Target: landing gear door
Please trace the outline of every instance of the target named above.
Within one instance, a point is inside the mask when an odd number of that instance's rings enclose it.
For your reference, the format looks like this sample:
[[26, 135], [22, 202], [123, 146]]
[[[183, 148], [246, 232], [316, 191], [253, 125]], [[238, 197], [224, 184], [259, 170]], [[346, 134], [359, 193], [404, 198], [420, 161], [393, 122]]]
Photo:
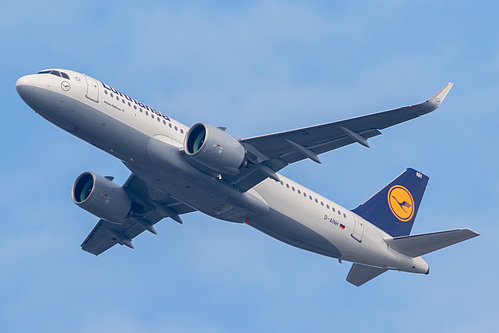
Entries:
[[97, 81], [94, 79], [85, 75], [84, 74], [87, 85], [87, 91], [85, 96], [89, 99], [95, 102], [98, 102], [99, 93], [99, 89]]
[[362, 242], [364, 231], [364, 222], [362, 218], [355, 214], [353, 214], [354, 218], [354, 229], [351, 235], [354, 239], [358, 241], [359, 243]]

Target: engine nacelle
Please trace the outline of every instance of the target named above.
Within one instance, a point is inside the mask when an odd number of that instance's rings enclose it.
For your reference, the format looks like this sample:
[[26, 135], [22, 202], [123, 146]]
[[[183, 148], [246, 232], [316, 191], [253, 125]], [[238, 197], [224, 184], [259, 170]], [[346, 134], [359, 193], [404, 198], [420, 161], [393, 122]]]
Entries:
[[123, 223], [126, 216], [131, 210], [132, 200], [122, 187], [111, 180], [93, 172], [83, 172], [76, 180], [73, 185], [71, 193], [73, 202], [80, 207], [97, 216], [108, 221], [118, 223]]
[[186, 135], [184, 143], [184, 149], [188, 158], [193, 160], [212, 170], [222, 173], [234, 175], [238, 174], [241, 167], [243, 167], [246, 161], [246, 152], [244, 146], [236, 139], [221, 129], [205, 123], [197, 123], [191, 127]]

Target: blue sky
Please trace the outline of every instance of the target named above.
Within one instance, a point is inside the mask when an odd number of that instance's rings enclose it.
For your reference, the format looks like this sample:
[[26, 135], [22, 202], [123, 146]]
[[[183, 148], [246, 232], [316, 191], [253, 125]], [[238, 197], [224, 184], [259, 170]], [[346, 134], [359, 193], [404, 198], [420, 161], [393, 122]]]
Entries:
[[[497, 256], [498, 158], [497, 152], [499, 43], [496, 2], [478, 5], [465, 1], [353, 1], [340, 3], [328, 1], [198, 1], [169, 3], [157, 1], [92, 1], [76, 3], [20, 1], [4, 3], [0, 14], [2, 123], [2, 185], [0, 189], [0, 326], [4, 332], [235, 332], [364, 331], [445, 332], [494, 331], [497, 326], [496, 314], [499, 304]], [[384, 131], [383, 135], [371, 140], [371, 150], [355, 145], [322, 155], [322, 166], [306, 160], [281, 172], [344, 206], [354, 208], [405, 169], [412, 166], [431, 177], [414, 229], [415, 234], [470, 226], [482, 236], [424, 257], [432, 268], [429, 276], [389, 272], [357, 289], [344, 280], [351, 265], [287, 246], [249, 227], [221, 222], [197, 213], [184, 216], [184, 226], [167, 219], [157, 225], [158, 235], [144, 234], [134, 240], [135, 250], [117, 246], [97, 258], [82, 251], [79, 246], [98, 219], [75, 206], [70, 199], [71, 184], [81, 172], [90, 170], [125, 181], [129, 172], [119, 161], [60, 130], [31, 111], [18, 96], [14, 87], [17, 77], [51, 67], [71, 68], [95, 77], [188, 125], [203, 121], [226, 128], [235, 137], [247, 137], [357, 116], [426, 100], [448, 82], [456, 83], [442, 107], [436, 113]]]

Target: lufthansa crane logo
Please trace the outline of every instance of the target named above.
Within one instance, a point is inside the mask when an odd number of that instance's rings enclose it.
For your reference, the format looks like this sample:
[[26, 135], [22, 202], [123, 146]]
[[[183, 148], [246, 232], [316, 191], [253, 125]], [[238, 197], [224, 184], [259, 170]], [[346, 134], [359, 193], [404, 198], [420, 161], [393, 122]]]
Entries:
[[61, 81], [61, 86], [62, 90], [67, 91], [69, 91], [71, 88], [71, 86], [69, 82], [65, 81], [63, 81], [62, 83]]
[[405, 222], [409, 221], [413, 217], [414, 213], [414, 201], [412, 196], [410, 192], [404, 187], [400, 185], [393, 185], [388, 192], [388, 196], [387, 198], [389, 206], [392, 212], [400, 221]]

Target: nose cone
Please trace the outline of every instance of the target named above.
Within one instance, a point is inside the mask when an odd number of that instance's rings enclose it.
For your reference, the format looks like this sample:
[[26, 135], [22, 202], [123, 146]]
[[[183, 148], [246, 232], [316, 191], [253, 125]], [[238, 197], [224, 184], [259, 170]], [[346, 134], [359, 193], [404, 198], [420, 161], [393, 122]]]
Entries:
[[33, 79], [33, 75], [27, 75], [18, 79], [16, 83], [16, 89], [21, 98], [26, 102], [28, 102], [29, 97], [30, 93], [35, 89], [36, 83]]
[[26, 86], [29, 86], [34, 84], [33, 75], [27, 75], [20, 77], [16, 82], [16, 89], [21, 89]]
[[21, 77], [17, 80], [16, 85], [16, 89], [18, 93], [25, 103], [32, 108], [35, 112], [40, 113], [43, 111], [41, 105], [45, 103], [46, 99], [45, 93], [48, 88], [48, 84], [46, 78], [40, 77], [41, 76], [36, 74], [32, 74]]
[[30, 75], [25, 75], [27, 76], [23, 76], [19, 78], [16, 82], [16, 88], [17, 88], [21, 86], [26, 85], [29, 80]]

